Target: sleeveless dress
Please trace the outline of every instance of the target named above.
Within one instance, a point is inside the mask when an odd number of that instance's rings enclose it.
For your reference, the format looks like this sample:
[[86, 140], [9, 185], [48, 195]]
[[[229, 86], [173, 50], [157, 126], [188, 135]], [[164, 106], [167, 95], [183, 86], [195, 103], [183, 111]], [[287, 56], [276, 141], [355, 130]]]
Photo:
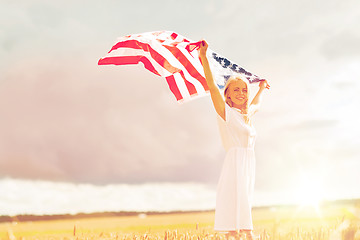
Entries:
[[[217, 188], [214, 231], [232, 231], [242, 229], [253, 230], [251, 209], [255, 178], [255, 159], [254, 148], [256, 133], [254, 127], [245, 123], [244, 116], [236, 109], [231, 107], [225, 103], [225, 121], [218, 115], [218, 123], [223, 145], [226, 151], [226, 155], [221, 172]], [[248, 112], [250, 117], [254, 112], [250, 107]]]

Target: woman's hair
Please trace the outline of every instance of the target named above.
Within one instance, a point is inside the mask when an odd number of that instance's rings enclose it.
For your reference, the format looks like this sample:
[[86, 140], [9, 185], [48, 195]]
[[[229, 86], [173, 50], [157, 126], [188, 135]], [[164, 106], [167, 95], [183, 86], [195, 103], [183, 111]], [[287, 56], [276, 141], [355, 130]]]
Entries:
[[[249, 87], [247, 81], [244, 81], [240, 76], [234, 75], [235, 76], [231, 76], [226, 83], [224, 90], [224, 92], [225, 102], [231, 107], [233, 107], [233, 103], [230, 97], [229, 92], [229, 86], [233, 83], [237, 81], [241, 81], [245, 83], [247, 87], [248, 92], [249, 91]], [[246, 101], [240, 109], [243, 114], [247, 114], [248, 112], [248, 108], [249, 106], [248, 101], [249, 99], [246, 100]]]

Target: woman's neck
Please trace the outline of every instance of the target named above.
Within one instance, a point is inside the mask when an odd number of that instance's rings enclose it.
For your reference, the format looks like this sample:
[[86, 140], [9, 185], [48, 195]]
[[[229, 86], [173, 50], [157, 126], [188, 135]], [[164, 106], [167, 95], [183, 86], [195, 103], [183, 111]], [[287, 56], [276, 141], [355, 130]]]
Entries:
[[232, 107], [237, 109], [243, 114], [247, 114], [247, 113], [246, 109], [244, 105], [240, 105], [234, 104], [233, 105]]

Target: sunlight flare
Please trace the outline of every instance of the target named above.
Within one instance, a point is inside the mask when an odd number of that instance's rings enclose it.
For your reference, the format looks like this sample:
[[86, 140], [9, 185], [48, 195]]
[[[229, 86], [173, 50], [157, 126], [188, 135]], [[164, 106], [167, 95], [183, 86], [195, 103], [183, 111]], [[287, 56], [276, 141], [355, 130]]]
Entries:
[[295, 190], [294, 196], [295, 198], [296, 204], [302, 206], [309, 206], [318, 207], [320, 203], [324, 200], [324, 188], [322, 182], [321, 177], [308, 174], [303, 174], [298, 178], [299, 180], [294, 190]]

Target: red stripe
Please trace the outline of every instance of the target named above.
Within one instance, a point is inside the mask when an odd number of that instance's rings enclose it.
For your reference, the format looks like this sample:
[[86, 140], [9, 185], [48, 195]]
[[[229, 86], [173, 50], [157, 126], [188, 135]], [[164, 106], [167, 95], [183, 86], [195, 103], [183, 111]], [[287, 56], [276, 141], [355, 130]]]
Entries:
[[192, 52], [194, 50], [199, 48], [202, 41], [198, 41], [198, 42], [188, 44], [185, 48], [188, 52]]
[[[186, 79], [183, 71], [187, 71], [190, 75], [200, 82], [206, 92], [209, 90], [205, 79], [196, 69], [192, 64], [190, 59], [187, 58], [176, 46], [179, 42], [172, 41], [174, 42], [171, 46], [167, 46], [161, 44], [161, 46], [167, 48], [180, 63], [184, 66], [185, 70], [181, 70], [173, 66], [159, 53], [155, 50], [147, 43], [143, 43], [137, 40], [131, 39], [133, 40], [125, 40], [117, 43], [110, 49], [109, 53], [114, 50], [121, 48], [129, 48], [142, 50], [149, 53], [151, 58], [155, 61], [161, 66], [168, 71], [173, 74], [178, 72], [183, 80], [188, 91], [190, 96], [196, 95], [198, 94], [195, 87], [191, 82]], [[161, 76], [156, 70], [148, 58], [144, 56], [140, 55], [141, 56], [127, 56], [105, 57], [99, 60], [98, 64], [101, 65], [112, 64], [116, 65], [137, 64], [140, 62], [144, 63], [145, 68], [157, 75]], [[181, 93], [173, 75], [165, 77], [170, 89], [175, 96], [178, 102], [184, 99]], [[179, 36], [175, 33], [172, 33], [169, 37], [173, 40]], [[184, 38], [183, 42], [188, 42], [190, 41]], [[185, 48], [189, 51], [191, 49]]]
[[112, 51], [122, 47], [129, 48], [137, 49], [141, 49], [146, 52], [149, 52], [152, 58], [160, 65], [164, 68], [171, 73], [179, 72], [181, 70], [177, 68], [172, 66], [164, 57], [152, 48], [149, 44], [140, 42], [136, 40], [126, 40], [128, 41], [123, 41], [118, 43], [113, 46], [109, 53]]
[[118, 65], [137, 64], [140, 62], [142, 62], [143, 63], [145, 68], [157, 75], [161, 76], [146, 57], [142, 56], [120, 56], [118, 57], [107, 57], [103, 58], [98, 61], [98, 65], [106, 65], [111, 64]]
[[198, 94], [197, 93], [197, 91], [194, 85], [185, 78], [183, 71], [181, 71], [180, 74], [182, 77], [184, 81], [190, 95]]
[[179, 62], [183, 65], [189, 74], [200, 82], [203, 87], [205, 91], [209, 90], [206, 80], [196, 69], [189, 60], [178, 48], [169, 46], [163, 46], [165, 47], [173, 54], [175, 58], [177, 58]]
[[122, 41], [115, 44], [108, 53], [110, 53], [110, 52], [119, 48], [124, 47], [136, 49], [140, 49], [142, 48], [138, 45], [138, 41], [136, 40], [124, 40], [126, 41]]
[[133, 64], [137, 64], [142, 56], [122, 56], [120, 57], [108, 57], [102, 58], [98, 61], [98, 65], [106, 65], [110, 64], [119, 65]]
[[183, 99], [183, 98], [181, 93], [176, 83], [175, 79], [173, 75], [166, 77], [167, 82], [170, 89], [175, 96], [178, 102], [179, 101]]
[[179, 34], [173, 33], [170, 35], [173, 40], [175, 40], [178, 35]]

